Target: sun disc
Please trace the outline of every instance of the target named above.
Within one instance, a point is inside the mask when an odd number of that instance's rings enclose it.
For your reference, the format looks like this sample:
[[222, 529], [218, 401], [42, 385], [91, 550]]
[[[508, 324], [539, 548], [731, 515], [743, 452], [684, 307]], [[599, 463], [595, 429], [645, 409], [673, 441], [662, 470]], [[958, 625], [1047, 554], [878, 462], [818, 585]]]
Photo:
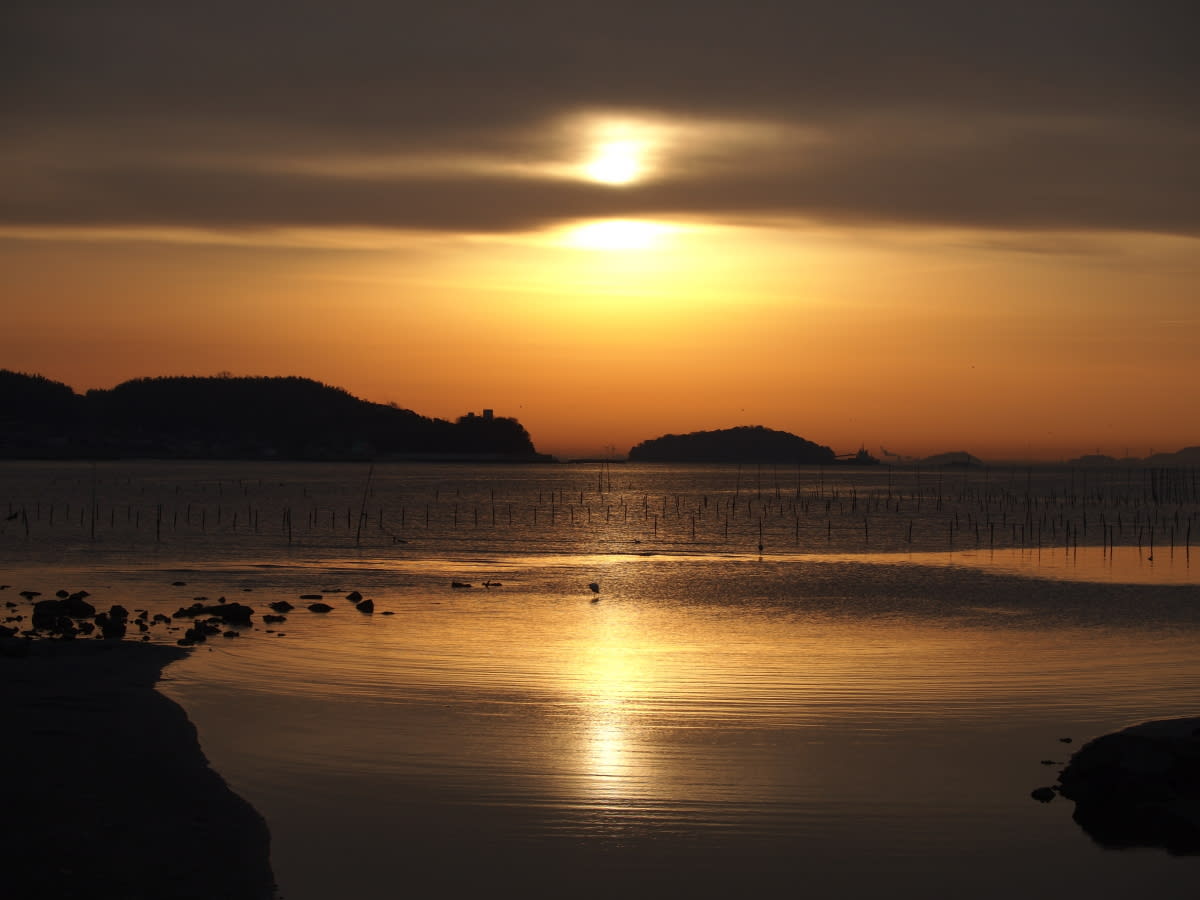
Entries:
[[584, 172], [589, 179], [597, 182], [614, 185], [628, 184], [638, 179], [642, 173], [641, 148], [638, 143], [631, 141], [615, 141], [600, 145], [594, 157], [585, 165]]

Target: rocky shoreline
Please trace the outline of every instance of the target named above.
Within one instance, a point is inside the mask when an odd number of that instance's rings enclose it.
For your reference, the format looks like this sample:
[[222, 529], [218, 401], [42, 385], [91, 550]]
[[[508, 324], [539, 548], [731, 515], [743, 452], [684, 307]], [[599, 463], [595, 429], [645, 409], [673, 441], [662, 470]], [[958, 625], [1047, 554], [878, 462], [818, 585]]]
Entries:
[[194, 727], [180, 706], [153, 688], [165, 667], [191, 651], [161, 644], [122, 641], [26, 640], [5, 637], [0, 642], [19, 652], [0, 653], [0, 706], [4, 711], [4, 740], [0, 742], [0, 769], [4, 782], [3, 843], [6, 861], [0, 888], [5, 897], [53, 898], [120, 897], [124, 900], [271, 900], [276, 894], [270, 863], [270, 839], [265, 821], [247, 802], [232, 792], [203, 756]]

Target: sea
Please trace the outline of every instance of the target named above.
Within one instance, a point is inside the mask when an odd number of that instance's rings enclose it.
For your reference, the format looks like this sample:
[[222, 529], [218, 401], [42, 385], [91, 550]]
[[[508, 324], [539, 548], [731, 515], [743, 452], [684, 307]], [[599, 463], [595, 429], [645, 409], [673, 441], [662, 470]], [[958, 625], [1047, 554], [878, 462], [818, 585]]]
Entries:
[[[760, 465], [185, 462], [0, 462], [0, 574], [10, 615], [27, 612], [17, 591], [88, 590], [91, 603], [163, 614], [222, 599], [254, 606], [253, 625], [211, 637], [165, 671], [159, 689], [186, 709], [212, 766], [267, 819], [281, 899], [504, 895], [596, 897], [729, 896], [1050, 898], [1195, 897], [1200, 860], [1154, 847], [1102, 847], [1075, 823], [1070, 800], [1032, 800], [1087, 740], [1143, 720], [1200, 715], [1200, 491], [1194, 469], [808, 467]], [[188, 622], [150, 626], [144, 639], [176, 643]], [[262, 621], [278, 600], [295, 605], [282, 622]]]

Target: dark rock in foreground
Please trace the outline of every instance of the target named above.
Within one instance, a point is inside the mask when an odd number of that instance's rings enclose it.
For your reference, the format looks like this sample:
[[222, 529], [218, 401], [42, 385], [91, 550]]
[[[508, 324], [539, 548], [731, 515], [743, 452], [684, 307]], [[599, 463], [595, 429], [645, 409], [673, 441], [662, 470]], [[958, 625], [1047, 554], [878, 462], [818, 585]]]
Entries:
[[1074, 820], [1100, 845], [1111, 848], [1160, 847], [1173, 854], [1200, 854], [1200, 717], [1149, 722], [1092, 740], [1078, 751], [1060, 775], [1059, 794], [1076, 802]]

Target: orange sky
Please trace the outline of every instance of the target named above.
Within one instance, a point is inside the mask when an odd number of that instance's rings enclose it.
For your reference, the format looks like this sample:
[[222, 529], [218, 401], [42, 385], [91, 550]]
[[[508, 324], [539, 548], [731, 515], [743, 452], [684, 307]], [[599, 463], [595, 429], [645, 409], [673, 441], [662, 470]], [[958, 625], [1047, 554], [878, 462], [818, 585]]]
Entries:
[[[1033, 38], [1020, 20], [956, 19], [933, 33], [918, 19], [879, 22], [879, 35], [824, 10], [825, 36], [801, 62], [784, 52], [775, 33], [789, 22], [755, 21], [730, 38], [714, 1], [653, 53], [615, 28], [588, 37], [535, 2], [525, 28], [494, 45], [485, 22], [463, 17], [415, 23], [444, 37], [452, 60], [417, 58], [430, 79], [424, 95], [381, 45], [377, 70], [351, 64], [376, 51], [290, 22], [272, 34], [283, 79], [239, 52], [263, 40], [269, 22], [249, 16], [238, 30], [162, 12], [133, 19], [80, 6], [74, 17], [44, 17], [34, 3], [18, 18], [32, 45], [58, 49], [21, 60], [31, 102], [7, 114], [0, 224], [0, 367], [43, 374], [82, 391], [141, 376], [188, 374], [303, 375], [440, 418], [488, 407], [522, 420], [542, 452], [596, 455], [662, 434], [758, 423], [849, 452], [863, 445], [914, 456], [962, 448], [987, 459], [1062, 458], [1093, 452], [1141, 455], [1200, 443], [1200, 227], [1198, 223], [1194, 60], [1177, 49], [1170, 28], [1102, 3], [1090, 28], [1050, 13]], [[609, 69], [589, 56], [599, 40], [621, 50], [621, 77], [597, 85], [584, 76]], [[718, 34], [730, 59], [705, 69], [696, 49]], [[885, 32], [912, 50], [900, 63], [881, 56]], [[329, 82], [356, 74], [364, 90], [334, 93]], [[329, 38], [334, 58], [313, 64], [314, 43]], [[1093, 95], [1098, 77], [1123, 88]], [[718, 77], [737, 69], [741, 93]], [[575, 46], [569, 63], [547, 49]], [[1051, 40], [1070, 33], [1069, 53]], [[201, 88], [187, 73], [209, 72]]]

